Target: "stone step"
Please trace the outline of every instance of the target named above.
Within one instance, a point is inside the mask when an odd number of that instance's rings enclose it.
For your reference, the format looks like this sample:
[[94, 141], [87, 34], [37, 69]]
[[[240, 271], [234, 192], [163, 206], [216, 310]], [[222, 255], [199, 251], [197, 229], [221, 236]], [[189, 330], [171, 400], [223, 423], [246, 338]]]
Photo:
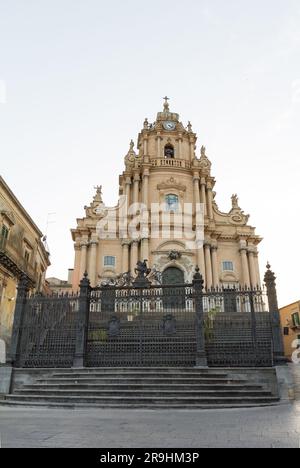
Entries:
[[223, 379], [199, 378], [184, 379], [174, 378], [121, 378], [117, 377], [109, 379], [105, 377], [93, 378], [83, 378], [79, 377], [59, 378], [37, 379], [37, 383], [41, 383], [64, 384], [76, 383], [85, 384], [123, 384], [121, 383], [128, 384], [141, 384], [146, 385], [150, 383], [157, 384], [164, 384], [175, 385], [179, 383], [186, 384], [226, 384], [237, 383], [243, 384], [247, 381], [222, 378]]
[[223, 396], [183, 397], [178, 398], [165, 396], [161, 397], [155, 396], [151, 397], [137, 396], [114, 396], [92, 396], [88, 397], [70, 396], [66, 397], [54, 395], [55, 396], [35, 395], [14, 395], [9, 395], [8, 401], [13, 402], [19, 401], [27, 403], [42, 402], [45, 406], [49, 403], [68, 403], [66, 404], [90, 403], [92, 407], [97, 404], [107, 408], [113, 404], [116, 405], [141, 405], [141, 406], [157, 404], [169, 406], [174, 404], [183, 408], [187, 405], [196, 405], [209, 404], [213, 405], [234, 404], [252, 404], [273, 403], [279, 400], [277, 398], [270, 396], [241, 396], [237, 397]]
[[[211, 404], [185, 403], [184, 406], [181, 404], [168, 403], [167, 405], [159, 404], [154, 404], [148, 405], [135, 403], [117, 404], [109, 404], [110, 409], [126, 410], [131, 409], [135, 410], [142, 409], [146, 409], [155, 411], [160, 410], [178, 409], [185, 410], [204, 410], [227, 409], [231, 409], [235, 408], [238, 409], [266, 407], [277, 405], [277, 400], [269, 402], [262, 403], [251, 403], [247, 402], [241, 403], [230, 403], [232, 404], [217, 403]], [[90, 408], [97, 409], [107, 409], [107, 404], [103, 405], [94, 403], [77, 403], [37, 402], [12, 401], [8, 399], [6, 400], [0, 401], [0, 407], [5, 406], [5, 407], [40, 408], [63, 409], [86, 409]]]
[[76, 389], [81, 390], [132, 390], [158, 389], [175, 391], [174, 390], [225, 390], [229, 387], [232, 390], [261, 390], [261, 386], [253, 384], [231, 384], [227, 385], [226, 383], [222, 384], [184, 384], [180, 383], [172, 384], [153, 384], [145, 383], [147, 384], [137, 383], [129, 384], [124, 383], [114, 384], [93, 384], [95, 383], [87, 384], [76, 383], [66, 384], [57, 384], [46, 383], [42, 384], [38, 384], [24, 385], [23, 389], [28, 390], [28, 389], [37, 390], [72, 390]]
[[216, 390], [217, 389], [211, 390], [163, 390], [159, 389], [151, 390], [110, 390], [83, 390], [79, 389], [67, 390], [58, 389], [58, 390], [45, 389], [41, 390], [25, 389], [20, 389], [15, 391], [14, 395], [27, 396], [37, 396], [41, 397], [45, 396], [50, 397], [96, 397], [129, 397], [133, 398], [140, 397], [146, 398], [157, 397], [180, 398], [182, 397], [187, 398], [191, 397], [200, 398], [208, 396], [217, 398], [225, 396], [226, 397], [252, 397], [259, 397], [272, 396], [270, 391], [264, 390], [246, 390], [242, 389], [238, 390], [233, 390], [229, 388], [228, 389]]

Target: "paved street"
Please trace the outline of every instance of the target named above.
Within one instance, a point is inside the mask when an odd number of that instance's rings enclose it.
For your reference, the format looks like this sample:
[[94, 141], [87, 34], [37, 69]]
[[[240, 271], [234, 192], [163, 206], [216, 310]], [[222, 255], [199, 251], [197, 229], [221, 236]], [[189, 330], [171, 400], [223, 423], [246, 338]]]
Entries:
[[14, 447], [69, 447], [114, 448], [119, 447], [132, 448], [153, 448], [157, 447], [170, 448], [185, 447], [189, 448], [206, 447], [234, 447], [299, 448], [300, 434], [300, 403], [293, 405], [284, 405], [276, 407], [236, 410], [189, 411], [181, 410], [174, 411], [126, 410], [66, 410], [20, 409], [0, 408], [0, 431], [3, 448]]

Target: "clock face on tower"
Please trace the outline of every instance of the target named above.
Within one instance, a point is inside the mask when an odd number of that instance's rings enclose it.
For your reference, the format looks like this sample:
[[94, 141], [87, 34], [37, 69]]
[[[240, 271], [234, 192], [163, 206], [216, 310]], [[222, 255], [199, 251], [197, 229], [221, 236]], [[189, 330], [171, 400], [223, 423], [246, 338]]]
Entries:
[[164, 122], [163, 125], [165, 129], [166, 130], [170, 131], [174, 131], [176, 127], [176, 124], [174, 122], [168, 121], [166, 122]]

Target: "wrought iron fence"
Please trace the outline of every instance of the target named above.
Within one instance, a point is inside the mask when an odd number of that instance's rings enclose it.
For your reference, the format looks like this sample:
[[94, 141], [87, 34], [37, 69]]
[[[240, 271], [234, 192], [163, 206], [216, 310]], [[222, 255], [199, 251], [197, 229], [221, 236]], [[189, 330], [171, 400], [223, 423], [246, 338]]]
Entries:
[[110, 284], [91, 289], [87, 275], [81, 282], [79, 295], [44, 296], [40, 295], [28, 297], [28, 285], [25, 277], [19, 285], [11, 347], [11, 363], [20, 367], [123, 367], [146, 366], [152, 367], [209, 365], [215, 367], [271, 366], [281, 360], [283, 352], [278, 311], [267, 312], [264, 290], [235, 289], [223, 289], [203, 291], [203, 281], [198, 269], [192, 283], [179, 285], [154, 285], [140, 278], [132, 283]]

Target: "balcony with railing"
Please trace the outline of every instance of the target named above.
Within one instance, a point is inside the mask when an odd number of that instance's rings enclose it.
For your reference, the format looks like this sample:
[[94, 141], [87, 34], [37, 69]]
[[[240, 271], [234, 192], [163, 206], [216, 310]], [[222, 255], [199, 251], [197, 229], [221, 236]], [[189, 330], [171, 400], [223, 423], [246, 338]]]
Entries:
[[36, 280], [36, 272], [34, 267], [31, 263], [25, 256], [25, 252], [20, 242], [15, 242], [14, 238], [10, 239], [10, 237], [7, 238], [6, 236], [0, 235], [0, 263], [9, 271], [18, 278], [25, 274], [29, 278], [30, 283], [34, 284]]

